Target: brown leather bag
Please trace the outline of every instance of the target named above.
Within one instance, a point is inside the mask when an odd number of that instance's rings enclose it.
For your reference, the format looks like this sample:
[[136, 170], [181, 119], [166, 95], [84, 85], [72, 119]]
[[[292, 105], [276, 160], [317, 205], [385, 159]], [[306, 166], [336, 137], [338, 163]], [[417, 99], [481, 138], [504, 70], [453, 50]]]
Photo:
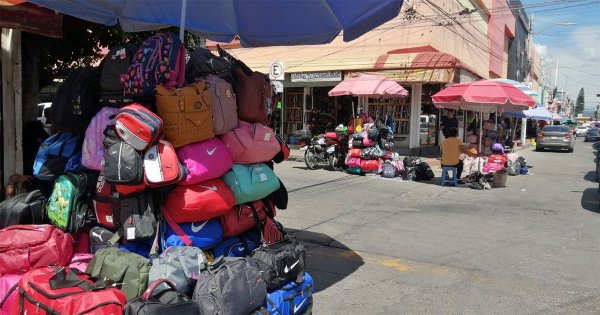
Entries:
[[245, 75], [240, 71], [236, 73], [237, 83], [237, 102], [238, 118], [241, 120], [252, 123], [260, 123], [266, 125], [268, 124], [267, 108], [272, 105], [267, 103], [268, 100], [272, 99], [273, 95], [271, 84], [266, 80], [265, 75], [259, 72], [255, 72], [250, 75]]
[[214, 137], [212, 122], [211, 97], [208, 87], [204, 81], [199, 81], [179, 89], [173, 88], [166, 88], [157, 84], [156, 101], [158, 115], [163, 119], [163, 131], [167, 140], [176, 148], [192, 143], [212, 138]]

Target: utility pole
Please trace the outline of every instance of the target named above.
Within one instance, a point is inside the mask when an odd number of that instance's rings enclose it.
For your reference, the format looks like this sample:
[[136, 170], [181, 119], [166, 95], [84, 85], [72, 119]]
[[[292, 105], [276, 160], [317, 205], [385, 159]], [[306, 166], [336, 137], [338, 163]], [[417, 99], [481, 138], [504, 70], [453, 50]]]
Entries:
[[558, 59], [556, 62], [555, 77], [555, 81], [554, 79], [555, 83], [554, 86], [557, 87], [558, 81], [557, 82], [558, 78]]

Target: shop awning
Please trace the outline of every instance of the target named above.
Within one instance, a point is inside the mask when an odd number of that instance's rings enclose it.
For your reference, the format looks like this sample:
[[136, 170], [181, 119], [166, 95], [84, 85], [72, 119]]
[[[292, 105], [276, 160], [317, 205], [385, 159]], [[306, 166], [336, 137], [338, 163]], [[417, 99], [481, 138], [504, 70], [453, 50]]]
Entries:
[[58, 38], [62, 38], [62, 21], [63, 15], [30, 3], [25, 3], [20, 0], [0, 0], [0, 28], [10, 28], [49, 37]]

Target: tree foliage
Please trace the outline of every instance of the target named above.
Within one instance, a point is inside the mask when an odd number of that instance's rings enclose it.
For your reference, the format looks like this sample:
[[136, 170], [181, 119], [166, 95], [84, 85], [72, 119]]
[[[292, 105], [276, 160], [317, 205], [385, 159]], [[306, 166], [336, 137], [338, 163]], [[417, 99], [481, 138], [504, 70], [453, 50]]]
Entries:
[[585, 104], [584, 94], [584, 90], [583, 86], [580, 90], [576, 100], [575, 109], [575, 113], [578, 114], [583, 113]]

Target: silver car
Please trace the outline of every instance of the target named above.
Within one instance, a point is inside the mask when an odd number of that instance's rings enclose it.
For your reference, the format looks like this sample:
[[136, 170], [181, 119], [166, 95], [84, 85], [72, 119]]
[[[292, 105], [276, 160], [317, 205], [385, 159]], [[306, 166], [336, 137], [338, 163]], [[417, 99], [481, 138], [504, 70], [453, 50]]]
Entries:
[[557, 125], [546, 125], [538, 135], [536, 143], [536, 151], [542, 151], [545, 149], [565, 149], [569, 152], [573, 152], [575, 143], [573, 135], [571, 128], [567, 126]]

